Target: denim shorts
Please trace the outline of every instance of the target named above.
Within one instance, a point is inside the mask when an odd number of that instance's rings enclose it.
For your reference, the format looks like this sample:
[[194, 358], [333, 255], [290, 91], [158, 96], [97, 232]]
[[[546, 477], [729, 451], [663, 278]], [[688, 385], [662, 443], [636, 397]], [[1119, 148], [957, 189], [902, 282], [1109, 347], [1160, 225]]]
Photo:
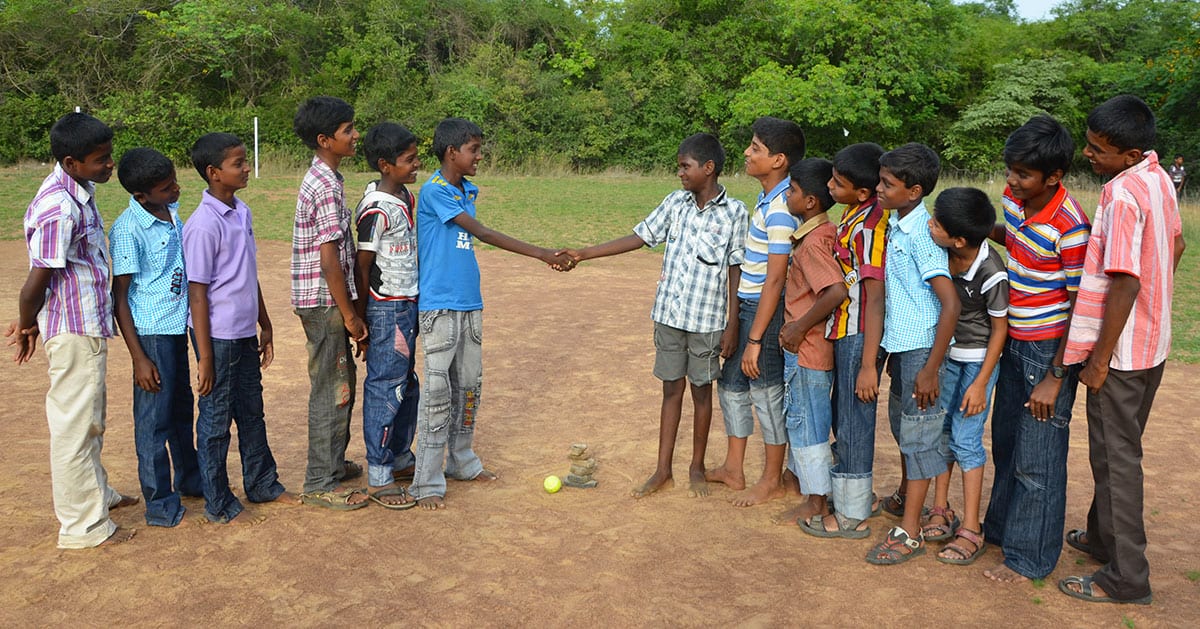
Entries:
[[941, 394], [938, 403], [946, 413], [940, 451], [947, 464], [955, 462], [965, 471], [982, 467], [987, 459], [983, 441], [984, 427], [988, 417], [993, 391], [999, 375], [999, 368], [994, 368], [986, 386], [984, 410], [974, 415], [967, 416], [959, 409], [967, 388], [973, 384], [982, 369], [983, 362], [965, 362], [947, 358], [943, 366], [943, 374], [939, 382]]
[[892, 373], [889, 400], [889, 417], [894, 435], [904, 456], [909, 480], [931, 479], [946, 471], [945, 459], [939, 451], [945, 420], [945, 412], [937, 401], [922, 410], [918, 408], [917, 401], [913, 394], [917, 374], [926, 365], [930, 351], [929, 347], [891, 354], [889, 359]]
[[654, 340], [656, 352], [653, 374], [665, 383], [678, 380], [686, 376], [693, 386], [703, 386], [711, 383], [720, 376], [720, 343], [722, 332], [695, 333], [686, 331], [656, 322], [654, 328]]
[[832, 455], [830, 443], [830, 434], [832, 419], [832, 402], [830, 397], [833, 384], [833, 372], [811, 369], [798, 365], [796, 354], [785, 351], [785, 380], [786, 426], [790, 446], [789, 457], [789, 467], [799, 480], [802, 491], [806, 494], [828, 495], [832, 492], [831, 481]]

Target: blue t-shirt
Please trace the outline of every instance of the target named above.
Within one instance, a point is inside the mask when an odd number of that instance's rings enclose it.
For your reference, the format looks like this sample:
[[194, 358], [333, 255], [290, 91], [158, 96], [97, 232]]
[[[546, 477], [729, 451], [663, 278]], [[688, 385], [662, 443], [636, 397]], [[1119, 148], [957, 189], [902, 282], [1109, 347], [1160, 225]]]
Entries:
[[475, 202], [479, 188], [463, 177], [461, 189], [445, 181], [439, 168], [421, 188], [417, 204], [417, 242], [420, 295], [418, 303], [419, 311], [443, 310], [466, 311], [482, 310], [483, 305], [480, 284], [480, 272], [473, 248], [473, 239], [471, 234], [454, 223], [454, 218], [463, 212], [474, 219], [476, 213]]

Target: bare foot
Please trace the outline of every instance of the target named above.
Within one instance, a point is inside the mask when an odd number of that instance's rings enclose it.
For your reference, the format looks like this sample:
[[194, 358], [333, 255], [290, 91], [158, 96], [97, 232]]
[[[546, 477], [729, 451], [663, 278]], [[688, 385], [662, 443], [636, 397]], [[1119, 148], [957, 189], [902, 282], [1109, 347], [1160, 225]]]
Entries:
[[732, 504], [737, 507], [747, 507], [765, 503], [772, 500], [782, 498], [786, 496], [786, 491], [782, 485], [777, 482], [772, 483], [768, 480], [759, 480], [755, 485], [739, 494], [732, 500]]
[[438, 510], [446, 508], [445, 502], [443, 496], [430, 496], [418, 499], [417, 502], [418, 506], [427, 510]]
[[656, 471], [654, 474], [641, 485], [633, 489], [630, 495], [634, 498], [640, 499], [658, 491], [666, 487], [674, 487], [673, 477], [669, 474], [663, 474]]
[[[109, 508], [112, 510], [135, 505], [140, 502], [140, 497], [133, 495], [120, 495], [120, 500]], [[133, 537], [131, 533], [129, 537]]]
[[476, 476], [468, 480], [484, 483], [490, 482], [498, 480], [498, 475], [486, 469], [484, 469]]
[[136, 534], [136, 529], [117, 527], [115, 531], [105, 540], [98, 545], [98, 547], [114, 546], [131, 540]]
[[771, 517], [771, 522], [778, 525], [791, 526], [807, 520], [815, 515], [826, 515], [829, 510], [820, 508], [807, 500], [799, 504], [784, 511], [778, 513]]
[[1028, 581], [1028, 578], [1014, 571], [1002, 562], [996, 566], [984, 571], [984, 576], [995, 581], [1007, 583], [1014, 583]]
[[706, 471], [704, 475], [706, 480], [710, 482], [715, 482], [724, 484], [731, 489], [739, 491], [745, 489], [745, 478], [743, 473], [739, 472], [736, 474], [722, 467], [718, 467]]
[[801, 489], [798, 477], [789, 469], [785, 469], [782, 475], [782, 484], [787, 494], [790, 495], [800, 497], [803, 495]]
[[694, 469], [689, 472], [689, 486], [688, 493], [689, 497], [705, 497], [711, 494], [706, 477], [703, 469]]
[[228, 524], [240, 527], [256, 526], [267, 521], [268, 517], [259, 513], [245, 509], [240, 513], [229, 521]]

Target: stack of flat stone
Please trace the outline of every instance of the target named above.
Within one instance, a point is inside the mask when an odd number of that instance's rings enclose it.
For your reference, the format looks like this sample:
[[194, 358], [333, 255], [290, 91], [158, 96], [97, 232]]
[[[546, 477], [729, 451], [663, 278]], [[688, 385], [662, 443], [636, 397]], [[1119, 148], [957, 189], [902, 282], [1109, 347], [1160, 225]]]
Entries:
[[570, 487], [581, 488], [592, 488], [597, 486], [598, 481], [593, 478], [596, 468], [596, 461], [588, 452], [588, 444], [580, 443], [574, 443], [568, 456], [571, 461], [570, 473], [563, 480], [563, 484]]

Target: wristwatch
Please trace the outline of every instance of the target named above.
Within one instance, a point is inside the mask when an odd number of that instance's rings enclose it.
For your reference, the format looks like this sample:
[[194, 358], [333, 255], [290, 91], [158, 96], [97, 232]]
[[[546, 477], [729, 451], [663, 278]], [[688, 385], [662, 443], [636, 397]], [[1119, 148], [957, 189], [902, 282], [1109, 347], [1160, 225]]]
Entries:
[[1055, 378], [1060, 380], [1064, 379], [1067, 373], [1066, 368], [1062, 365], [1052, 365], [1050, 369], [1051, 374]]

